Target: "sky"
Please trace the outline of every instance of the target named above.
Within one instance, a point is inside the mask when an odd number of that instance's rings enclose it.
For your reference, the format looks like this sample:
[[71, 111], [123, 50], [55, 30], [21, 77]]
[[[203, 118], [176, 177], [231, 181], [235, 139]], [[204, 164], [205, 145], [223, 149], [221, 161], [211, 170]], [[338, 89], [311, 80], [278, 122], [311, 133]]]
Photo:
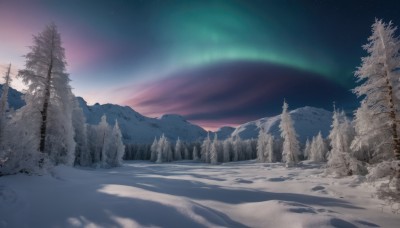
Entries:
[[[284, 98], [288, 102], [290, 110], [308, 105], [331, 110], [333, 102], [340, 108], [350, 111], [355, 109], [360, 101], [350, 92], [355, 85], [354, 72], [366, 53], [362, 48], [371, 32], [371, 26], [376, 18], [391, 21], [396, 25], [400, 25], [400, 1], [361, 0], [357, 1], [331, 0], [201, 0], [125, 0], [102, 1], [98, 0], [0, 0], [0, 71], [4, 71], [7, 64], [12, 62], [13, 76], [24, 67], [25, 60], [23, 56], [32, 44], [32, 36], [42, 31], [47, 24], [53, 22], [58, 26], [66, 53], [67, 67], [75, 95], [83, 97], [89, 104], [100, 103], [111, 103], [129, 106], [143, 115], [157, 117], [167, 113], [180, 114], [190, 121], [212, 131], [223, 126], [234, 126], [260, 118], [280, 114]], [[16, 79], [12, 86], [22, 91], [24, 85]]]

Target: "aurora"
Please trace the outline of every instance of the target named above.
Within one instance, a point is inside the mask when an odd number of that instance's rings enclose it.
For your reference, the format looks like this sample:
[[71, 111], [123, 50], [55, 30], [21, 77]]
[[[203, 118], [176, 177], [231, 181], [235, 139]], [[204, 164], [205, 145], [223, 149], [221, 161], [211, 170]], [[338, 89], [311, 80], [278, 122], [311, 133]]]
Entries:
[[[23, 67], [23, 56], [30, 42], [31, 36], [51, 22], [56, 23], [62, 35], [71, 79], [75, 94], [82, 97], [90, 103], [113, 103], [130, 106], [137, 111], [153, 117], [168, 113], [178, 114], [205, 127], [213, 119], [212, 127], [237, 124], [275, 114], [279, 108], [278, 104], [286, 97], [293, 108], [307, 105], [330, 109], [333, 102], [350, 113], [354, 108], [358, 100], [349, 90], [355, 86], [354, 71], [364, 53], [362, 47], [370, 30], [370, 24], [378, 17], [399, 24], [398, 3], [386, 2], [384, 7], [377, 1], [354, 2], [320, 1], [227, 1], [223, 0], [191, 1], [176, 0], [168, 1], [93, 1], [53, 1], [45, 0], [31, 1], [18, 0], [14, 1], [0, 1], [0, 27], [4, 32], [0, 38], [0, 71], [11, 61], [15, 72]], [[210, 94], [226, 98], [215, 107]], [[162, 104], [163, 97], [173, 97], [175, 101]], [[22, 91], [22, 84], [15, 80], [13, 86]], [[179, 90], [186, 90], [184, 98], [177, 97]], [[201, 102], [188, 105], [191, 100], [201, 98]], [[246, 88], [234, 89], [241, 84], [247, 84]], [[220, 86], [208, 91], [213, 83]], [[242, 101], [235, 106], [235, 97]], [[148, 94], [152, 87], [158, 90]], [[199, 86], [186, 86], [189, 82]], [[329, 88], [328, 92], [317, 89]], [[316, 92], [328, 93], [322, 96]]]

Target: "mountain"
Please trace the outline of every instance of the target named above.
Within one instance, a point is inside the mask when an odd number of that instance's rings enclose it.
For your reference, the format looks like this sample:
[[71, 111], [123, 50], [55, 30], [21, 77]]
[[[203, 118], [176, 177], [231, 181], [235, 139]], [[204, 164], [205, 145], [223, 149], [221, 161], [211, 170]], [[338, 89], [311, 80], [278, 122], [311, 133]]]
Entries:
[[[9, 107], [14, 109], [15, 110], [16, 110], [24, 106], [25, 105], [25, 101], [23, 99], [23, 94], [20, 92], [10, 87], [9, 86], [8, 101]], [[1, 95], [3, 90], [3, 86], [1, 83], [0, 85], [0, 97]]]
[[[294, 126], [299, 137], [299, 141], [303, 143], [309, 138], [310, 139], [314, 136], [320, 131], [324, 137], [328, 136], [332, 119], [332, 112], [323, 109], [312, 107], [307, 106], [290, 111], [291, 117], [294, 123]], [[232, 132], [231, 136], [233, 137], [238, 136], [243, 139], [257, 138], [260, 128], [264, 128], [268, 132], [276, 137], [280, 137], [279, 125], [281, 120], [281, 114], [276, 116], [263, 118], [258, 120], [252, 121], [239, 126]]]
[[[82, 97], [77, 97], [79, 103], [86, 117], [88, 124], [98, 124], [103, 113], [107, 116], [107, 122], [113, 126], [117, 119], [123, 135], [123, 143], [152, 143], [155, 137], [159, 137], [163, 134], [172, 141], [176, 141], [178, 137], [184, 141], [190, 142], [203, 139], [208, 134], [204, 129], [185, 120], [182, 116], [173, 114], [167, 114], [157, 118], [146, 117], [135, 111], [131, 107], [112, 104], [102, 104], [88, 105]], [[324, 137], [328, 136], [332, 119], [332, 113], [323, 109], [305, 106], [307, 107], [295, 109], [290, 112], [296, 130], [299, 137], [300, 142], [304, 143], [307, 138], [311, 138], [316, 135], [321, 131]], [[243, 139], [257, 138], [260, 128], [263, 127], [267, 132], [272, 134], [276, 137], [280, 137], [279, 127], [280, 119], [280, 115], [268, 117], [246, 123], [235, 128], [229, 127], [223, 127], [214, 132], [210, 132], [210, 137], [214, 137], [214, 133], [218, 134], [218, 139], [225, 139], [231, 137], [239, 136]], [[10, 88], [8, 101], [10, 106], [15, 109], [22, 107], [25, 103], [22, 98], [23, 94], [14, 89]], [[0, 93], [2, 88], [0, 84]]]
[[157, 118], [151, 118], [144, 116], [127, 106], [122, 106], [111, 104], [107, 104], [101, 105], [97, 103], [92, 106], [87, 105], [83, 98], [78, 97], [79, 102], [87, 119], [87, 123], [92, 124], [98, 124], [102, 115], [105, 114], [107, 117], [107, 122], [113, 126], [117, 119], [123, 135], [123, 139], [125, 143], [152, 143], [155, 137], [159, 138], [163, 134], [172, 141], [176, 141], [178, 137], [182, 140], [189, 142], [203, 139], [208, 133], [202, 128], [187, 121], [181, 116], [173, 114], [167, 114]]
[[213, 132], [209, 135], [213, 137], [214, 137], [214, 134], [217, 134], [218, 138], [218, 139], [223, 140], [231, 137], [232, 134], [235, 130], [235, 128], [227, 126], [219, 128], [216, 132]]

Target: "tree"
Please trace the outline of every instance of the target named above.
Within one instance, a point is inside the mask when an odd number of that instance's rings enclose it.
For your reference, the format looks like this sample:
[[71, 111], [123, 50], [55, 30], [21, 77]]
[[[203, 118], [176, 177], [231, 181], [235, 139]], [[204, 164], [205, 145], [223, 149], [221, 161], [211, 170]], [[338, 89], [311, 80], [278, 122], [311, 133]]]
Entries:
[[321, 132], [320, 131], [316, 137], [313, 137], [310, 148], [310, 155], [309, 157], [311, 161], [318, 162], [325, 162], [326, 160], [326, 154], [328, 149], [323, 139]]
[[111, 144], [106, 154], [107, 158], [107, 164], [111, 167], [119, 166], [122, 165], [124, 153], [125, 151], [125, 147], [122, 141], [122, 135], [117, 119], [111, 133], [111, 140], [110, 144]]
[[291, 118], [290, 115], [287, 110], [288, 108], [288, 104], [284, 101], [282, 114], [281, 115], [281, 121], [279, 127], [280, 127], [281, 135], [284, 141], [283, 142], [283, 148], [282, 152], [283, 162], [285, 162], [288, 167], [295, 165], [298, 161], [298, 157], [300, 153], [299, 144], [295, 130], [293, 126], [293, 123]]
[[157, 159], [158, 145], [158, 141], [156, 137], [155, 137], [150, 149], [151, 152], [150, 161], [155, 162]]
[[223, 146], [223, 162], [230, 162], [230, 151], [232, 151], [232, 147], [230, 139], [226, 139], [225, 141], [224, 139]]
[[175, 147], [174, 160], [182, 160], [182, 156], [183, 146], [181, 140], [178, 138], [180, 137], [178, 137]]
[[400, 68], [400, 47], [399, 38], [395, 36], [396, 29], [390, 21], [388, 25], [381, 20], [376, 20], [372, 27], [372, 34], [369, 38], [369, 43], [362, 47], [370, 54], [363, 58], [361, 66], [357, 70], [355, 75], [361, 84], [352, 91], [359, 97], [363, 97], [364, 109], [367, 109], [372, 118], [380, 121], [375, 123], [374, 129], [384, 135], [389, 134], [391, 137], [388, 143], [393, 154], [390, 156], [397, 161], [397, 168], [394, 179], [397, 184], [397, 190], [400, 191], [400, 156], [399, 119], [399, 106], [400, 101], [398, 97], [399, 93], [399, 78], [400, 74], [398, 69]]
[[266, 143], [264, 157], [266, 157], [266, 161], [269, 162], [276, 162], [276, 157], [274, 153], [274, 136], [270, 135], [271, 134], [266, 134]]
[[193, 149], [193, 159], [194, 161], [198, 161], [199, 159], [197, 148], [197, 146], [194, 146]]
[[351, 156], [350, 151], [349, 136], [348, 134], [350, 125], [347, 123], [349, 122], [343, 112], [339, 113], [338, 111], [334, 110], [333, 119], [329, 136], [331, 146], [331, 150], [328, 159], [327, 167], [327, 171], [336, 175], [337, 176], [347, 176], [355, 174], [366, 174], [366, 170], [362, 163], [357, 160]]
[[[37, 143], [37, 150], [41, 152], [49, 155], [53, 162], [70, 164], [74, 161], [75, 143], [73, 137], [74, 133], [72, 123], [72, 93], [69, 84], [70, 80], [66, 70], [66, 65], [64, 49], [61, 45], [61, 38], [55, 25], [51, 24], [44, 29], [39, 35], [33, 37], [34, 45], [30, 47], [30, 52], [24, 57], [26, 58], [25, 69], [19, 71], [18, 75], [27, 86], [25, 97], [26, 105], [20, 111], [25, 113], [22, 116], [24, 122], [32, 127], [29, 132]], [[33, 122], [29, 124], [26, 122]]]
[[73, 103], [73, 107], [72, 120], [74, 131], [74, 139], [76, 143], [75, 152], [75, 165], [86, 166], [91, 166], [92, 164], [92, 157], [89, 149], [88, 142], [88, 137], [86, 119], [80, 106], [76, 98], [72, 98], [74, 99]]
[[183, 144], [184, 150], [184, 158], [185, 160], [189, 160], [190, 159], [190, 155], [189, 150], [186, 144]]
[[[2, 93], [0, 103], [0, 153], [5, 150], [4, 146], [5, 142], [4, 143], [6, 136], [5, 137], [6, 130], [6, 113], [8, 109], [8, 95], [9, 87], [11, 82], [10, 73], [11, 69], [11, 65], [10, 63], [4, 76], [4, 81], [5, 81], [2, 88]], [[0, 154], [0, 155], [0, 160], [2, 156]]]
[[266, 162], [266, 156], [265, 158], [266, 152], [266, 145], [267, 141], [266, 134], [262, 128], [260, 128], [260, 129], [257, 142], [257, 161], [262, 162]]
[[311, 153], [311, 144], [308, 138], [307, 138], [303, 154], [304, 154], [304, 158], [306, 159], [309, 158], [309, 157]]
[[219, 143], [218, 141], [217, 134], [215, 134], [214, 139], [211, 145], [210, 154], [210, 163], [213, 164], [217, 164], [218, 162]]
[[210, 161], [210, 157], [211, 141], [209, 135], [209, 133], [206, 138], [204, 140], [201, 146], [201, 160], [204, 162], [209, 163]]

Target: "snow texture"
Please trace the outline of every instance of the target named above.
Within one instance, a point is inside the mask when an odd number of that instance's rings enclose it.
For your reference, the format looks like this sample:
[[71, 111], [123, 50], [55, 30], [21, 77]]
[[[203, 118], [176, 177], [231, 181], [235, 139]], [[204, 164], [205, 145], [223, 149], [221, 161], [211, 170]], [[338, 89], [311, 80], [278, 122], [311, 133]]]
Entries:
[[65, 166], [57, 166], [49, 174], [41, 176], [15, 175], [0, 177], [0, 227], [182, 227], [358, 227], [399, 227], [400, 221], [398, 215], [392, 214], [389, 209], [381, 206], [382, 201], [371, 197], [374, 187], [363, 181], [361, 176], [355, 176], [338, 179], [320, 176], [323, 172], [319, 165], [305, 162], [296, 167], [286, 169], [282, 163], [258, 163], [254, 161], [225, 163], [219, 166], [183, 161], [167, 164], [157, 164], [149, 162], [129, 162], [115, 169], [78, 169]]

